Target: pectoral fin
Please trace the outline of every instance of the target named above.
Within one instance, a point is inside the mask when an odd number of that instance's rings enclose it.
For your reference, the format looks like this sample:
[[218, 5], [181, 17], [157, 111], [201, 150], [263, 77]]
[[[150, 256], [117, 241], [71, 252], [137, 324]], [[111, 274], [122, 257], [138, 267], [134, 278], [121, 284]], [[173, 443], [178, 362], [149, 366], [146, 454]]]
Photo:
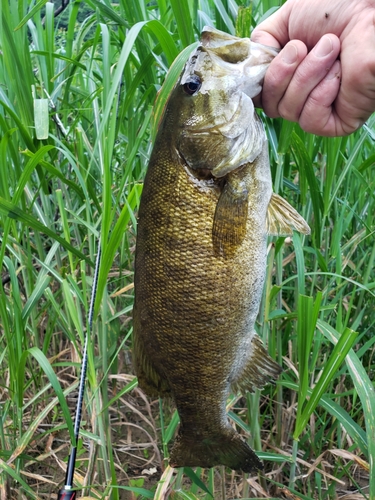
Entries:
[[212, 235], [213, 237], [213, 244], [215, 255], [227, 258], [233, 256], [237, 248], [242, 242], [246, 233], [246, 225], [248, 213], [248, 193], [246, 188], [242, 182], [232, 183], [227, 181], [222, 191], [217, 204], [214, 218]]
[[285, 200], [280, 196], [274, 193], [273, 193], [268, 207], [267, 218], [267, 230], [270, 235], [282, 236], [293, 235], [293, 229], [303, 234], [310, 234], [310, 228], [307, 223], [299, 213]]

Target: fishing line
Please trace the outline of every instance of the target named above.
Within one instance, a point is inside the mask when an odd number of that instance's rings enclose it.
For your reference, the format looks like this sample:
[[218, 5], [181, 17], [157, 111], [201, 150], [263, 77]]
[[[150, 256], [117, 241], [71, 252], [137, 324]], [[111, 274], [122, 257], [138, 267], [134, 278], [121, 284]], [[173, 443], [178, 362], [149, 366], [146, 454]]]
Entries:
[[77, 492], [73, 490], [73, 483], [79, 433], [82, 415], [82, 407], [83, 403], [86, 377], [88, 358], [87, 352], [88, 348], [89, 335], [92, 330], [92, 326], [96, 294], [101, 255], [101, 248], [99, 242], [95, 266], [89, 310], [88, 317], [88, 330], [87, 328], [84, 344], [84, 348], [81, 365], [81, 370], [75, 419], [74, 430], [75, 445], [71, 444], [71, 449], [68, 461], [64, 487], [58, 491], [57, 500], [72, 500], [76, 498]]

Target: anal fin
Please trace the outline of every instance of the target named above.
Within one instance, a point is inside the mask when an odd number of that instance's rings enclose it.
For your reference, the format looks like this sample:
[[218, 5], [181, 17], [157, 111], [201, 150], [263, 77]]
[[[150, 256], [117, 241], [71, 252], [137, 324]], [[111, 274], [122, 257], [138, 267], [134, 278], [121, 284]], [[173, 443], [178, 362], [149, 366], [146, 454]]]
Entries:
[[213, 244], [215, 255], [222, 256], [228, 258], [233, 256], [237, 248], [242, 242], [246, 234], [246, 226], [248, 214], [248, 192], [243, 182], [231, 182], [227, 181], [220, 195], [216, 208], [214, 219], [212, 232]]
[[146, 349], [143, 341], [139, 334], [135, 334], [133, 344], [133, 364], [138, 380], [138, 386], [148, 395], [153, 397], [158, 396], [162, 397], [171, 395], [171, 391], [167, 381], [156, 369]]
[[257, 389], [261, 389], [265, 385], [271, 381], [276, 380], [282, 371], [282, 368], [270, 357], [258, 335], [254, 333], [251, 344], [251, 352], [247, 362], [239, 376], [232, 384], [232, 389], [236, 392], [240, 392], [244, 394], [246, 392], [253, 392]]
[[267, 219], [267, 230], [270, 235], [279, 236], [293, 235], [293, 229], [303, 234], [310, 234], [310, 228], [307, 223], [299, 213], [283, 198], [275, 193], [273, 193], [268, 206]]

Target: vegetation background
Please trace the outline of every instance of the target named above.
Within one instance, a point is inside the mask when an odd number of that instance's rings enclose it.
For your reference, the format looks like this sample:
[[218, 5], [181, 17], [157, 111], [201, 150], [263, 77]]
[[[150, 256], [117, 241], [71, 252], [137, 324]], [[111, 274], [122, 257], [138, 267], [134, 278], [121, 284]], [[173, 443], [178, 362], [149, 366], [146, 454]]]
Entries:
[[175, 78], [204, 24], [247, 37], [252, 27], [280, 6], [279, 0], [120, 0], [117, 4], [107, 0], [65, 1], [0, 0], [0, 377], [0, 500], [53, 498], [63, 484], [70, 441], [73, 437], [73, 419], [94, 267], [100, 239], [103, 251], [95, 308], [95, 320], [90, 336], [86, 394], [75, 480], [80, 495], [96, 499], [156, 498], [193, 499], [299, 498], [308, 499], [375, 499], [374, 291], [375, 135], [373, 118], [351, 137], [326, 139], [303, 133], [295, 124], [263, 117], [268, 135], [274, 188], [299, 210], [312, 227], [312, 236], [269, 241], [267, 279], [257, 327], [273, 356], [285, 369], [276, 385], [244, 398], [232, 394], [227, 406], [232, 421], [266, 462], [263, 475], [242, 475], [219, 467], [211, 470], [173, 469], [167, 466], [168, 450], [179, 420], [170, 401], [149, 400], [137, 389], [131, 366], [133, 263], [137, 209], [155, 128], [171, 81], [163, 91], [153, 114], [152, 106], [168, 69], [177, 56], [170, 78]]

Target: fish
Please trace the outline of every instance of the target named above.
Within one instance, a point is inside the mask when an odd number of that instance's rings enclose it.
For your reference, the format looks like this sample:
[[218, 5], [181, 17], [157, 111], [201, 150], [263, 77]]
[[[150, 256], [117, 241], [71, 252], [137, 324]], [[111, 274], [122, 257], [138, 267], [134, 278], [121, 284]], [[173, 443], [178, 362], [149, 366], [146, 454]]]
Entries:
[[226, 403], [231, 391], [252, 392], [280, 376], [281, 368], [269, 355], [255, 329], [265, 278], [268, 235], [293, 234], [293, 229], [308, 235], [309, 226], [288, 202], [273, 192], [266, 135], [262, 123], [255, 110], [252, 98], [260, 93], [266, 69], [277, 53], [276, 49], [233, 36], [211, 27], [204, 27], [198, 47], [191, 54], [168, 100], [157, 134], [145, 178], [139, 207], [135, 256], [133, 327], [133, 361], [139, 387], [151, 397], [173, 397], [180, 419], [179, 430], [170, 453], [169, 463], [172, 467], [197, 466], [207, 468], [219, 465], [246, 472], [261, 470], [264, 464], [230, 423], [226, 412]]

